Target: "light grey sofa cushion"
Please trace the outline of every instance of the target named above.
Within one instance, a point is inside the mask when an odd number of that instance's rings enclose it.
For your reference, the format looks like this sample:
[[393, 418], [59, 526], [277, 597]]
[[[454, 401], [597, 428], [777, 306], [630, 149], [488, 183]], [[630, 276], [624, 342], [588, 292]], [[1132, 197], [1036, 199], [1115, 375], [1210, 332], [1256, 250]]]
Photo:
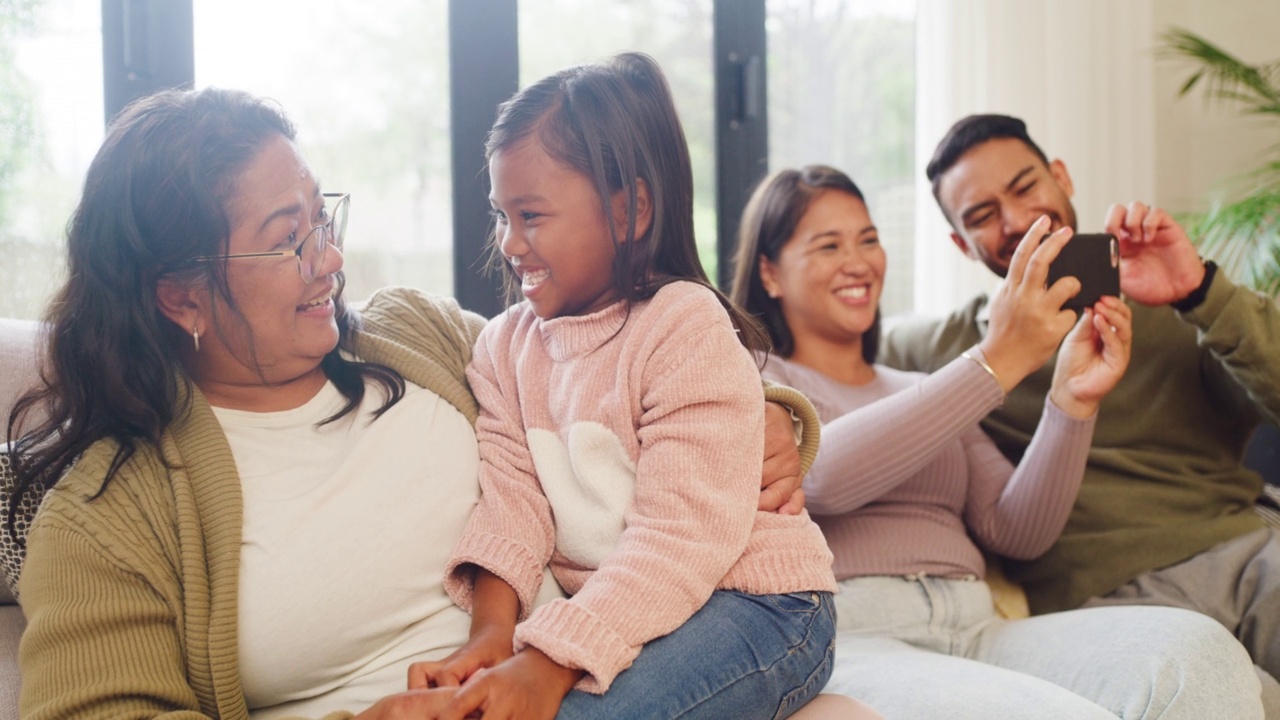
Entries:
[[[34, 386], [37, 380], [37, 348], [39, 324], [34, 321], [7, 319], [0, 318], [0, 427], [7, 427], [9, 413], [14, 403], [21, 394]], [[0, 431], [0, 443], [4, 442], [3, 431]]]

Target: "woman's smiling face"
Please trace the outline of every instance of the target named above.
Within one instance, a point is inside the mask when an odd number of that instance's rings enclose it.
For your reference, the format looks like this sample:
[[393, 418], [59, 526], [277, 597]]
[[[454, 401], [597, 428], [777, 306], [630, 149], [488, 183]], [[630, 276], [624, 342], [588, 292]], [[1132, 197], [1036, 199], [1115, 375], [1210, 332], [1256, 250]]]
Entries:
[[[232, 310], [216, 292], [207, 302], [200, 321], [205, 330], [197, 362], [203, 379], [234, 385], [261, 385], [264, 379], [269, 383], [284, 383], [318, 371], [321, 360], [339, 343], [334, 298], [339, 286], [336, 275], [344, 264], [341, 250], [328, 246], [314, 280], [308, 284], [301, 276], [295, 257], [241, 258], [226, 260], [227, 283], [236, 308]], [[319, 186], [293, 142], [280, 135], [267, 142], [238, 179], [226, 211], [232, 228], [226, 252], [232, 254], [291, 250], [328, 217]]]
[[864, 202], [851, 194], [838, 190], [824, 190], [813, 197], [791, 236], [779, 252], [777, 262], [760, 258], [761, 279], [767, 292], [779, 301], [784, 318], [798, 348], [816, 340], [826, 343], [844, 344], [861, 340], [861, 336], [873, 326], [883, 285], [886, 257]]

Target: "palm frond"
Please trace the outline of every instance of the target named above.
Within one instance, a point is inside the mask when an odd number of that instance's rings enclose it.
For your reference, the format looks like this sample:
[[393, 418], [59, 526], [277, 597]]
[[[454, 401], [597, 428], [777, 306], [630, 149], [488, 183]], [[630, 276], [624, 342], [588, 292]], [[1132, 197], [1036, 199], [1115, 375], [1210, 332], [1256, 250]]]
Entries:
[[1193, 220], [1188, 229], [1206, 256], [1214, 258], [1233, 277], [1243, 279], [1256, 289], [1274, 294], [1276, 289], [1280, 289], [1280, 185], [1251, 194], [1237, 201], [1216, 203], [1207, 214]]
[[[1238, 178], [1233, 188], [1212, 204], [1210, 211], [1188, 221], [1188, 230], [1206, 256], [1213, 257], [1231, 276], [1242, 279], [1255, 289], [1274, 297], [1280, 297], [1280, 159], [1275, 159], [1280, 150], [1279, 146], [1269, 149], [1267, 158], [1255, 169]], [[1197, 87], [1202, 87], [1206, 98], [1236, 103], [1244, 114], [1280, 117], [1280, 61], [1257, 65], [1251, 65], [1186, 30], [1174, 28], [1162, 35], [1161, 53], [1193, 61], [1197, 65], [1179, 91], [1179, 96], [1185, 96]]]
[[1207, 97], [1242, 103], [1250, 113], [1280, 114], [1280, 61], [1261, 65], [1250, 65], [1196, 35], [1175, 27], [1162, 35], [1161, 54], [1177, 56], [1195, 61], [1199, 66], [1183, 84], [1178, 94], [1184, 96], [1203, 82]]

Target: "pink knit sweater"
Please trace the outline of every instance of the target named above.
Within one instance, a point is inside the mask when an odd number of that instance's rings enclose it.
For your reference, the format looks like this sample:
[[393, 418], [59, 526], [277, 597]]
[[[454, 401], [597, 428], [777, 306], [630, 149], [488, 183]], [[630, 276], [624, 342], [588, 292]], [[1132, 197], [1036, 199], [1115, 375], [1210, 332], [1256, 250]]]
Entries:
[[[578, 688], [603, 693], [618, 673], [627, 668], [645, 643], [679, 628], [719, 588], [762, 594], [835, 589], [830, 553], [818, 528], [807, 516], [757, 512], [763, 441], [763, 398], [759, 373], [713, 293], [695, 283], [679, 282], [665, 286], [650, 300], [629, 307], [621, 302], [588, 316], [539, 320], [524, 303], [495, 318], [482, 332], [467, 374], [482, 409], [476, 428], [481, 450], [481, 498], [446, 570], [446, 589], [460, 606], [470, 611], [473, 565], [484, 567], [510, 584], [520, 599], [522, 621], [516, 629], [516, 649], [532, 644], [560, 664], [587, 671]], [[530, 610], [547, 564], [570, 597]]]
[[902, 575], [920, 573], [949, 577], [986, 574], [981, 549], [1023, 560], [1043, 554], [1061, 533], [1080, 485], [1096, 418], [1074, 420], [1046, 399], [1038, 430], [1016, 469], [976, 423], [1005, 400], [1002, 391], [990, 374], [966, 358], [958, 358], [931, 375], [903, 372], [877, 365], [874, 381], [860, 387], [841, 384], [817, 371], [775, 356], [764, 367], [764, 376], [802, 391], [810, 398], [824, 424], [821, 449], [804, 482], [808, 507], [822, 528], [835, 556], [834, 570], [839, 579], [872, 575]]

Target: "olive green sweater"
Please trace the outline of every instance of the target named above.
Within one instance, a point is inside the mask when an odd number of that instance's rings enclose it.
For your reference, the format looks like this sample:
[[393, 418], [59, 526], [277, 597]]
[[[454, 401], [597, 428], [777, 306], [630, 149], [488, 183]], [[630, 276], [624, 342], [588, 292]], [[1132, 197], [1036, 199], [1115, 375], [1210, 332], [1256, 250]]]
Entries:
[[[1025, 586], [1033, 613], [1075, 608], [1088, 599], [1108, 592], [1146, 571], [1174, 564], [1224, 541], [1263, 527], [1253, 508], [1262, 486], [1260, 477], [1242, 466], [1244, 450], [1261, 417], [1280, 418], [1280, 310], [1274, 301], [1231, 283], [1219, 272], [1203, 304], [1183, 315], [1168, 307], [1148, 307], [1132, 303], [1134, 336], [1131, 362], [1123, 379], [1101, 405], [1083, 482], [1066, 528], [1054, 546], [1037, 560], [1004, 563], [1009, 574]], [[905, 323], [886, 334], [879, 361], [901, 369], [932, 372], [978, 342], [986, 331], [984, 295], [942, 320]], [[1019, 460], [1034, 432], [1051, 382], [1055, 359], [1022, 382], [982, 425], [1009, 458]]]
[[[173, 422], [158, 447], [142, 446], [99, 497], [94, 499], [116, 447], [107, 441], [96, 443], [46, 497], [28, 539], [28, 553], [20, 580], [21, 604], [29, 622], [20, 648], [21, 717], [36, 719], [96, 718], [247, 719], [238, 663], [238, 596], [242, 514], [241, 484], [227, 440], [203, 395], [194, 390], [189, 411]], [[465, 368], [484, 319], [461, 310], [452, 299], [435, 298], [407, 289], [391, 289], [376, 294], [362, 311], [362, 330], [354, 335], [349, 349], [363, 359], [397, 369], [408, 381], [438, 393], [474, 423], [479, 409], [465, 381]], [[805, 469], [817, 452], [817, 416], [802, 396], [788, 388], [769, 388], [767, 398], [789, 405], [804, 421], [806, 440], [800, 451]], [[325, 716], [330, 719], [350, 717], [344, 712]]]

